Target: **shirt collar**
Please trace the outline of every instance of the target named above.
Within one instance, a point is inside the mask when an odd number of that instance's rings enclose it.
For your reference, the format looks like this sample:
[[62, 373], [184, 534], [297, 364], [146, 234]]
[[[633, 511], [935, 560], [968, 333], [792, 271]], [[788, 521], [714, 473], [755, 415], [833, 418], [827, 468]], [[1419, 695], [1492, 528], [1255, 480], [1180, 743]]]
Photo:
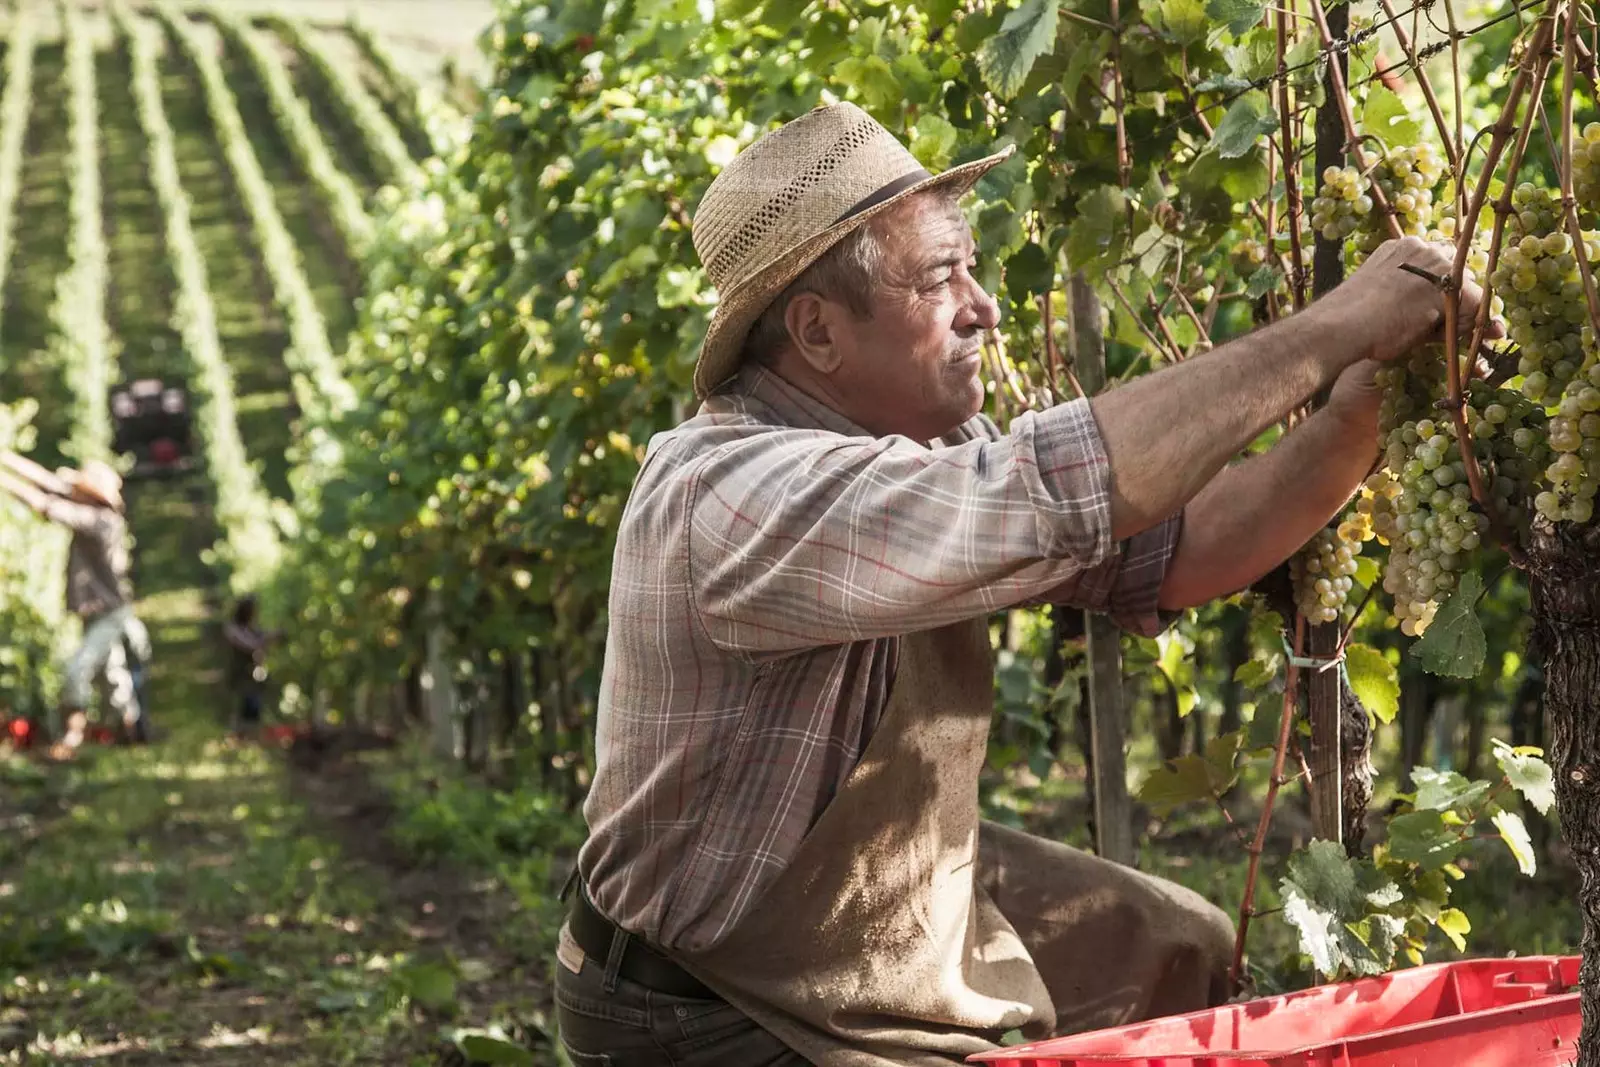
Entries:
[[819, 429], [847, 436], [873, 436], [847, 417], [806, 393], [768, 368], [758, 363], [749, 362], [744, 365], [734, 379], [707, 399], [702, 410], [709, 413], [718, 413], [752, 402], [768, 410], [779, 424], [796, 428]]

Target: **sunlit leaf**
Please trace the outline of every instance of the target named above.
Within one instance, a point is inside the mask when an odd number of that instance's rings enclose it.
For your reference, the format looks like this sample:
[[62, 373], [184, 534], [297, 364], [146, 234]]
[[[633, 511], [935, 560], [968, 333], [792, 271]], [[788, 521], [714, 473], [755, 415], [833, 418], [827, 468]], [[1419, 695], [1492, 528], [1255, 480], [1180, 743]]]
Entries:
[[1516, 859], [1522, 873], [1531, 876], [1537, 873], [1537, 858], [1531, 838], [1521, 817], [1513, 812], [1501, 811], [1492, 816], [1492, 821], [1508, 848]]
[[1345, 672], [1352, 691], [1366, 709], [1384, 723], [1392, 722], [1398, 713], [1400, 689], [1396, 668], [1376, 649], [1364, 644], [1356, 643], [1347, 647], [1345, 654]]
[[1522, 746], [1515, 748], [1498, 739], [1493, 739], [1495, 757], [1510, 784], [1521, 793], [1540, 814], [1548, 814], [1556, 801], [1554, 777], [1552, 770], [1542, 758], [1542, 750]]

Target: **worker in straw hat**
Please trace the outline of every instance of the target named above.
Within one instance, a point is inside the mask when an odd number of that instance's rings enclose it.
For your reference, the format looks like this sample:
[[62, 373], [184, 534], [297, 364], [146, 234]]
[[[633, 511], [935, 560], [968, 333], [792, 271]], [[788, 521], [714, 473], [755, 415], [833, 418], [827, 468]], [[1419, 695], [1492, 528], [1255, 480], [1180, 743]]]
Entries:
[[[598, 763], [555, 970], [560, 1031], [576, 1062], [641, 1065], [934, 1065], [991, 1049], [1012, 1029], [1034, 1038], [1208, 1007], [1224, 999], [1235, 930], [1225, 913], [1188, 889], [979, 818], [979, 787], [994, 700], [988, 615], [1019, 604], [1044, 602], [1103, 611], [1132, 632], [1154, 635], [1181, 609], [1239, 589], [1281, 562], [1343, 507], [1376, 458], [1376, 363], [1400, 358], [1439, 328], [1437, 290], [1399, 264], [1445, 272], [1446, 251], [1413, 238], [1384, 245], [1339, 289], [1296, 316], [1104, 394], [1021, 415], [1004, 434], [982, 415], [981, 345], [1000, 320], [997, 304], [976, 280], [974, 238], [957, 202], [1007, 151], [932, 175], [861, 109], [841, 103], [812, 111], [751, 144], [712, 181], [693, 217], [693, 244], [720, 296], [695, 369], [699, 412], [651, 442], [618, 532], [598, 720]], [[1266, 454], [1227, 466], [1263, 430], [1324, 386], [1332, 398]], [[1467, 285], [1465, 322], [1481, 294]]]
[[126, 735], [143, 739], [145, 726], [130, 665], [130, 655], [141, 661], [149, 658], [148, 637], [133, 612], [129, 578], [129, 556], [120, 475], [106, 463], [90, 460], [79, 469], [62, 468], [53, 473], [16, 453], [0, 452], [0, 486], [40, 515], [69, 529], [72, 533], [67, 566], [67, 607], [83, 620], [83, 638], [67, 663], [60, 705], [59, 737], [51, 752], [59, 757], [71, 756], [82, 743], [87, 725], [87, 709], [96, 678], [105, 684], [109, 706]]

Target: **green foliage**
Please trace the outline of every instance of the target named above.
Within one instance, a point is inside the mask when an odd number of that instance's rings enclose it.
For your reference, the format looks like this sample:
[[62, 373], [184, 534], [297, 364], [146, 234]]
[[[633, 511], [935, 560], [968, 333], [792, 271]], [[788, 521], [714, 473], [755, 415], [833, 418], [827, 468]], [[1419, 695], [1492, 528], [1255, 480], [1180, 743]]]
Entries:
[[1366, 709], [1381, 722], [1386, 724], [1394, 721], [1399, 709], [1400, 686], [1397, 670], [1382, 653], [1368, 645], [1356, 643], [1346, 647], [1344, 667], [1346, 679], [1351, 689]]
[[1156, 815], [1166, 815], [1181, 806], [1197, 800], [1208, 799], [1219, 802], [1238, 780], [1240, 774], [1235, 762], [1245, 743], [1242, 732], [1236, 731], [1208, 741], [1204, 756], [1185, 756], [1168, 762], [1167, 766], [1152, 771], [1144, 780], [1137, 793], [1138, 799], [1149, 806]]
[[1039, 58], [1054, 49], [1061, 0], [1024, 0], [1017, 8], [1007, 14], [998, 32], [985, 43], [979, 55], [979, 67], [985, 81], [1001, 98], [1010, 99], [1017, 95]]
[[1424, 669], [1435, 674], [1464, 678], [1473, 678], [1482, 670], [1487, 649], [1485, 632], [1476, 612], [1476, 604], [1483, 591], [1482, 579], [1475, 571], [1461, 575], [1459, 586], [1440, 607], [1432, 624], [1412, 648], [1411, 654]]
[[[57, 669], [58, 643], [64, 638], [63, 583], [67, 541], [64, 531], [37, 518], [7, 495], [0, 495], [0, 716], [42, 717], [53, 702], [59, 679]], [[32, 400], [0, 405], [0, 449], [29, 450], [34, 437], [29, 423], [38, 404]]]

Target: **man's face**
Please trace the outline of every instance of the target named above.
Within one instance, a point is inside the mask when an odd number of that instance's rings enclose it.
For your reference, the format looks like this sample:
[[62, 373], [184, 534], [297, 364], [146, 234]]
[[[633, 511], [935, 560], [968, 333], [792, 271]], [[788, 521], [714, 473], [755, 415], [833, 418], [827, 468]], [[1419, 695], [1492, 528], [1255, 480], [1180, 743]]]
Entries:
[[875, 220], [882, 251], [882, 264], [872, 296], [872, 316], [864, 321], [848, 314], [833, 316], [833, 338], [839, 361], [835, 384], [851, 410], [844, 413], [875, 434], [903, 434], [922, 441], [946, 435], [979, 411], [985, 395], [980, 375], [982, 337], [999, 323], [999, 307], [972, 275], [976, 249], [970, 228], [957, 207], [936, 197], [917, 196]]

